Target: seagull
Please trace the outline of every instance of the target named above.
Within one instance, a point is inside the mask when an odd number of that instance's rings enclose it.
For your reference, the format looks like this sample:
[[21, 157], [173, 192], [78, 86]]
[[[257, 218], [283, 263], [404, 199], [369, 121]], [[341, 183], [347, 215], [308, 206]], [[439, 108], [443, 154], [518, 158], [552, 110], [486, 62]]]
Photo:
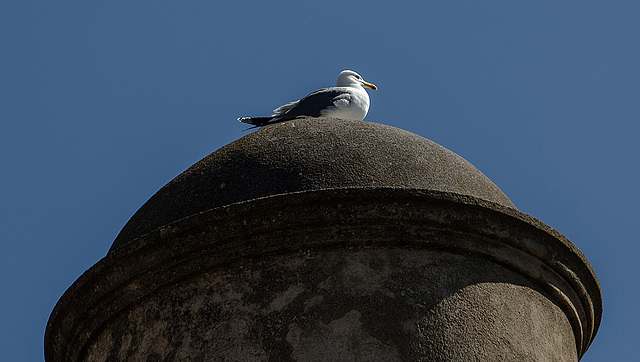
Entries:
[[238, 121], [260, 127], [271, 124], [304, 117], [329, 117], [360, 121], [364, 119], [368, 111], [370, 102], [369, 96], [365, 88], [377, 90], [376, 85], [366, 82], [357, 72], [350, 70], [343, 70], [338, 77], [336, 87], [324, 88], [311, 93], [302, 99], [285, 104], [275, 109], [272, 115], [267, 117], [239, 117]]

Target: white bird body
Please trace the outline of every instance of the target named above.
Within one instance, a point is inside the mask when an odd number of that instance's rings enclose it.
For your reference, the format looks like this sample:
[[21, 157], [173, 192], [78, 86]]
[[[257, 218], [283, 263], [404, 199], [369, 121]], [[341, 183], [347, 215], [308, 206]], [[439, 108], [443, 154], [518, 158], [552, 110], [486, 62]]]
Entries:
[[275, 109], [270, 117], [242, 117], [237, 119], [241, 122], [248, 123], [260, 127], [269, 124], [305, 117], [329, 117], [353, 120], [363, 120], [368, 112], [370, 101], [369, 96], [365, 88], [376, 90], [377, 86], [367, 82], [356, 72], [349, 70], [344, 70], [339, 75], [336, 87], [324, 88], [311, 93], [302, 99], [288, 103]]

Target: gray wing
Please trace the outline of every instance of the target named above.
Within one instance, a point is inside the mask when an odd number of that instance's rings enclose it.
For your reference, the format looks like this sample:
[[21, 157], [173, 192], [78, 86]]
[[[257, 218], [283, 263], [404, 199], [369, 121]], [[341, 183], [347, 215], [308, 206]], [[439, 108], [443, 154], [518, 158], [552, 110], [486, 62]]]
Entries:
[[322, 116], [324, 110], [335, 107], [337, 105], [333, 102], [339, 101], [343, 104], [345, 101], [350, 102], [350, 94], [337, 87], [331, 87], [318, 90], [297, 101], [286, 104], [274, 110], [274, 116], [280, 121], [292, 119], [305, 116], [310, 117], [318, 117]]

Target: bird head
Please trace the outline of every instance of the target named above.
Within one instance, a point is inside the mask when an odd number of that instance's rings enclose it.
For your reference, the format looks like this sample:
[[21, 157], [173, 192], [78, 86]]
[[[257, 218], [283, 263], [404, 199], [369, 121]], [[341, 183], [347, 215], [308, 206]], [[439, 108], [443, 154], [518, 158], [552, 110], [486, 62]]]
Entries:
[[374, 84], [367, 82], [357, 73], [351, 70], [343, 70], [339, 75], [337, 81], [337, 86], [342, 87], [346, 87], [350, 86], [357, 85], [374, 90], [377, 90], [377, 88]]

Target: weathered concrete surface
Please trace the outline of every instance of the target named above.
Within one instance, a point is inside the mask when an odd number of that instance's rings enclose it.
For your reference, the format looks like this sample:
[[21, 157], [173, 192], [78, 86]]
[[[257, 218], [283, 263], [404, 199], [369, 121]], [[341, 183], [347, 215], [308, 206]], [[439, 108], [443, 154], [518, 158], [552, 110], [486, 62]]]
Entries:
[[161, 360], [236, 360], [237, 356], [249, 360], [367, 360], [373, 352], [381, 360], [573, 360], [582, 355], [595, 335], [601, 313], [599, 287], [590, 265], [574, 245], [552, 229], [519, 211], [466, 196], [416, 190], [382, 188], [308, 191], [253, 200], [205, 212], [164, 227], [115, 250], [82, 276], [65, 294], [53, 312], [47, 330], [46, 354], [49, 361], [116, 360], [122, 357]]
[[[560, 308], [554, 304], [529, 281], [497, 265], [479, 259], [447, 253], [410, 249], [380, 248], [360, 250], [303, 251], [256, 261], [249, 265], [239, 263], [221, 271], [209, 272], [164, 290], [131, 309], [101, 330], [88, 354], [96, 361], [104, 361], [112, 356], [125, 361], [140, 356], [156, 355], [161, 360], [286, 360], [346, 361], [463, 360], [470, 356], [492, 360], [576, 360], [576, 348], [570, 323]], [[451, 295], [452, 286], [460, 291]]]
[[166, 185], [138, 210], [122, 230], [113, 244], [112, 249], [173, 221], [217, 207], [237, 202], [266, 196], [298, 191], [352, 187], [386, 187], [427, 189], [472, 196], [510, 207], [515, 207], [499, 188], [471, 164], [456, 154], [433, 142], [417, 135], [394, 127], [368, 122], [333, 119], [301, 119], [265, 127], [223, 147], [204, 158]]
[[574, 245], [555, 230], [516, 209], [506, 196], [478, 170], [455, 154], [423, 138], [396, 128], [369, 123], [326, 119], [292, 121], [263, 128], [205, 157], [155, 194], [128, 222], [105, 257], [80, 277], [61, 298], [50, 317], [45, 334], [46, 361], [183, 360], [363, 361], [368, 360], [542, 360], [575, 361], [584, 353], [595, 336], [603, 309], [598, 281], [588, 261]]

